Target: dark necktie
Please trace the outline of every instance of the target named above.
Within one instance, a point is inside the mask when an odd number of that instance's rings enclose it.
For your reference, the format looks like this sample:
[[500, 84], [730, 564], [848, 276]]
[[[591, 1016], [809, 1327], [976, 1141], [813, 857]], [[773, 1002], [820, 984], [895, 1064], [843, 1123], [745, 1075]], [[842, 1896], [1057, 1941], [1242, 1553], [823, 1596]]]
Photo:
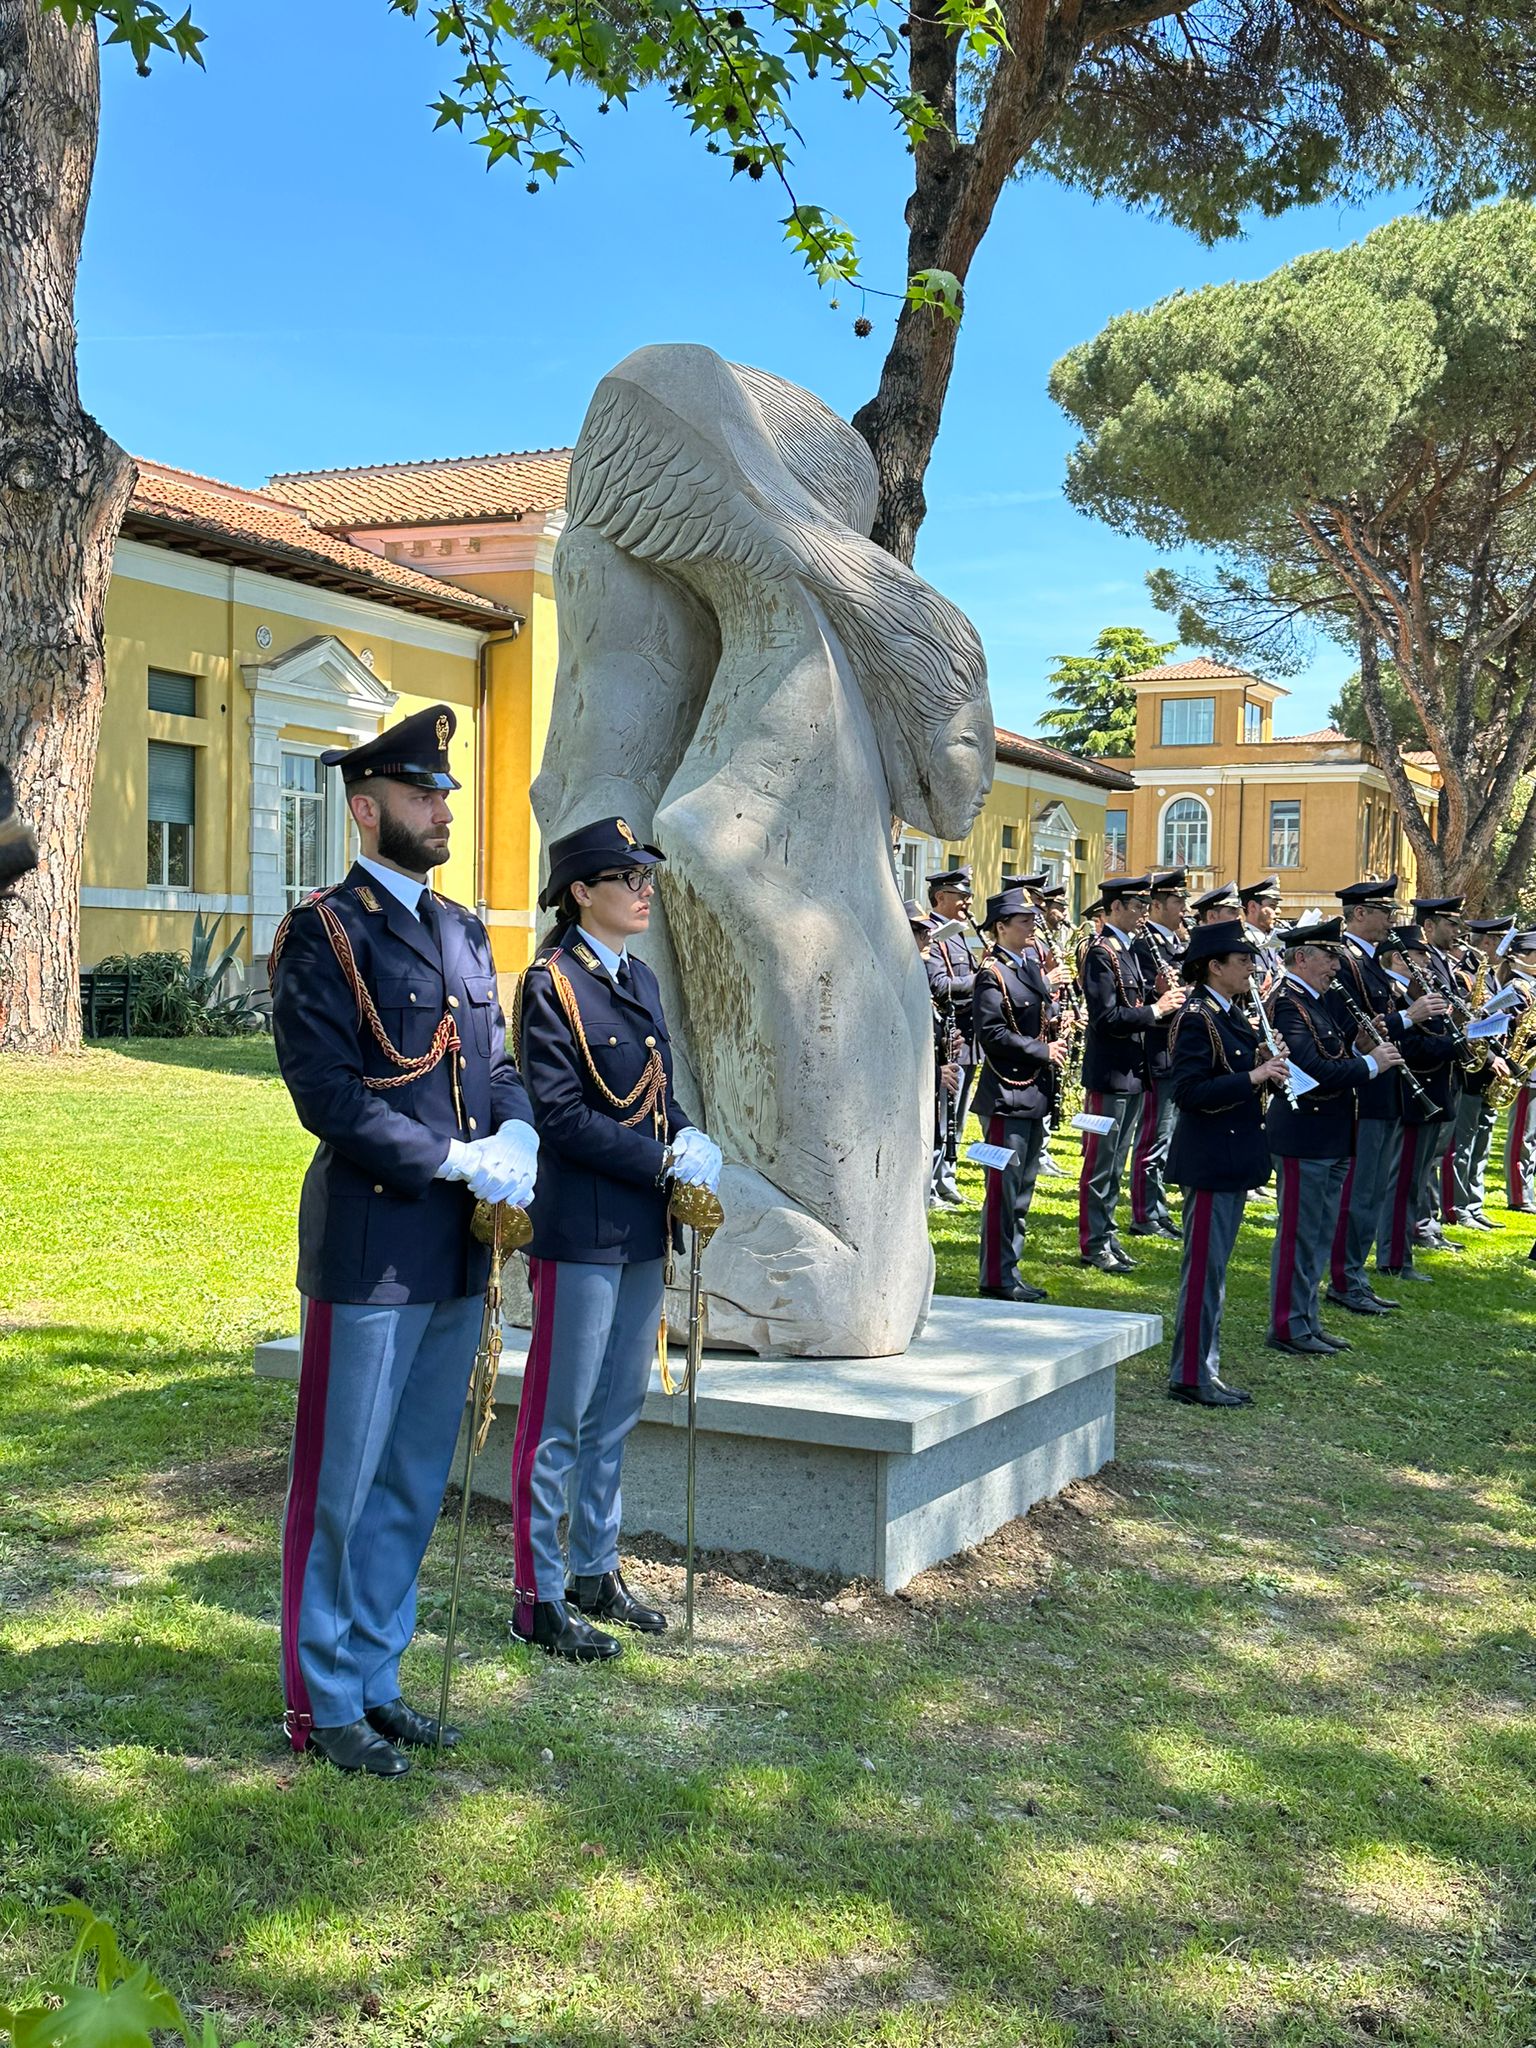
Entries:
[[418, 917], [424, 932], [432, 944], [440, 950], [436, 919], [432, 893], [430, 889], [423, 889], [418, 905]]
[[615, 977], [618, 988], [627, 994], [631, 993], [632, 987], [629, 962], [626, 956], [620, 960]]

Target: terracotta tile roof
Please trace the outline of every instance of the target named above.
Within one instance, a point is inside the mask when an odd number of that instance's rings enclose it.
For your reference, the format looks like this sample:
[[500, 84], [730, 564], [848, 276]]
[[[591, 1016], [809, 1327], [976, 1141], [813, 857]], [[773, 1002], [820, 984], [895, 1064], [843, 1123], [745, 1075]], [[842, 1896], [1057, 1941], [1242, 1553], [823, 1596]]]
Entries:
[[1183, 662], [1150, 668], [1137, 673], [1126, 680], [1137, 683], [1156, 681], [1180, 682], [1206, 680], [1248, 680], [1257, 682], [1264, 680], [1252, 672], [1226, 664], [1202, 658], [1195, 658]]
[[1295, 743], [1348, 743], [1351, 737], [1335, 727], [1329, 726], [1314, 731], [1298, 734], [1274, 735], [1270, 744], [1278, 747]]
[[1046, 742], [1001, 728], [996, 728], [997, 757], [1011, 765], [1030, 767], [1074, 778], [1104, 789], [1131, 789], [1136, 786], [1133, 777], [1108, 765], [1075, 755]]
[[250, 490], [142, 459], [123, 530], [127, 535], [199, 553], [249, 560], [273, 573], [345, 590], [416, 612], [489, 628], [515, 615], [508, 608], [362, 549], [315, 526], [302, 508], [265, 491]]
[[276, 496], [304, 507], [318, 525], [343, 531], [513, 518], [529, 512], [551, 512], [564, 508], [572, 449], [559, 448], [275, 475], [269, 479], [268, 489]]

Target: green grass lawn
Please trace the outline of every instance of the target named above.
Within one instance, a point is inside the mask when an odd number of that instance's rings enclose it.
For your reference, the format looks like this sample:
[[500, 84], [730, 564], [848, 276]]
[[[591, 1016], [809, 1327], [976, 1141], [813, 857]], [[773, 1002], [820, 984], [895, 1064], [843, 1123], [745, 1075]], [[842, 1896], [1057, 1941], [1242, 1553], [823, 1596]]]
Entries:
[[[704, 1577], [700, 1653], [631, 1649], [616, 1669], [570, 1669], [508, 1648], [511, 1547], [493, 1506], [477, 1503], [458, 1700], [472, 1739], [389, 1786], [292, 1759], [278, 1732], [277, 1534], [293, 1389], [252, 1380], [251, 1345], [294, 1324], [292, 1214], [307, 1150], [263, 1043], [99, 1046], [77, 1061], [0, 1065], [0, 1999], [66, 1945], [40, 1909], [71, 1895], [91, 1902], [223, 2036], [270, 2044], [893, 2044], [893, 2048], [1066, 2048], [1066, 2044], [1326, 2048], [1370, 2041], [1522, 2048], [1536, 2040], [1531, 1991], [1536, 1805], [1536, 1521], [1529, 1490], [1536, 1282], [1525, 1228], [1473, 1239], [1392, 1321], [1336, 1320], [1357, 1349], [1329, 1360], [1288, 1359], [1261, 1349], [1269, 1232], [1246, 1229], [1234, 1268], [1223, 1368], [1259, 1400], [1241, 1413], [1194, 1411], [1164, 1401], [1161, 1352], [1122, 1367], [1117, 1463], [896, 1598], [718, 1559]], [[1179, 1248], [1150, 1241], [1137, 1274], [1117, 1283], [1076, 1265], [1073, 1180], [1041, 1181], [1030, 1272], [1060, 1301], [1171, 1310]], [[429, 1556], [409, 1691], [434, 1696], [451, 1524]], [[972, 1290], [976, 1209], [935, 1220], [942, 1287]], [[671, 1597], [681, 1577], [667, 1546], [642, 1542], [634, 1577]]]

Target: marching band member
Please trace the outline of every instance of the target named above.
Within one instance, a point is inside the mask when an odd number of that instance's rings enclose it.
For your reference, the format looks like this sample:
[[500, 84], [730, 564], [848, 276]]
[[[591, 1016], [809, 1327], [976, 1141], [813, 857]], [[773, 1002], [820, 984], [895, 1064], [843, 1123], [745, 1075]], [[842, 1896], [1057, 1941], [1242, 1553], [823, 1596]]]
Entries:
[[[1145, 1033], [1147, 1080], [1141, 1101], [1130, 1165], [1131, 1234], [1179, 1239], [1168, 1203], [1165, 1168], [1176, 1111], [1169, 1083], [1168, 1025], [1154, 1023]], [[1178, 968], [1183, 955], [1187, 873], [1183, 869], [1154, 872], [1151, 878], [1149, 915], [1133, 943], [1145, 983], [1157, 993], [1178, 985]]]
[[[1460, 1254], [1462, 1246], [1445, 1237], [1441, 1219], [1442, 1195], [1452, 1159], [1462, 1097], [1470, 1077], [1455, 1058], [1443, 1071], [1449, 1110], [1445, 1120], [1435, 1125], [1433, 1141], [1422, 1145], [1419, 1186], [1415, 1203], [1414, 1241], [1419, 1250]], [[1460, 940], [1462, 897], [1435, 898], [1415, 897], [1412, 908], [1423, 943], [1423, 971], [1426, 982], [1448, 998], [1464, 999], [1467, 992], [1454, 956]], [[1447, 1205], [1446, 1220], [1454, 1221], [1454, 1203]]]
[[[1403, 1096], [1397, 1071], [1382, 1072], [1360, 1087], [1354, 1159], [1347, 1177], [1332, 1249], [1328, 1301], [1353, 1313], [1371, 1315], [1397, 1312], [1400, 1304], [1375, 1292], [1367, 1278], [1367, 1261], [1377, 1238], [1390, 1166], [1399, 1152]], [[1378, 1023], [1381, 1033], [1406, 1051], [1420, 1024], [1445, 1013], [1444, 998], [1428, 993], [1404, 1006], [1400, 988], [1378, 963], [1377, 949], [1392, 933], [1397, 876], [1382, 881], [1360, 880], [1336, 892], [1343, 909], [1344, 927], [1339, 956], [1340, 970], [1328, 998], [1342, 1034], [1352, 1042], [1362, 1017]]]
[[1241, 919], [1241, 904], [1236, 885], [1226, 882], [1194, 898], [1190, 905], [1196, 925], [1229, 922]]
[[1133, 1270], [1136, 1264], [1120, 1244], [1115, 1227], [1115, 1208], [1146, 1077], [1145, 1031], [1180, 1008], [1184, 992], [1173, 988], [1156, 997], [1144, 981], [1133, 943], [1150, 907], [1150, 876], [1106, 877], [1101, 888], [1106, 917], [1102, 931], [1085, 948], [1080, 973], [1087, 1014], [1083, 1067], [1086, 1112], [1111, 1119], [1114, 1128], [1107, 1134], [1085, 1133], [1079, 1189], [1079, 1241], [1081, 1262], [1109, 1274]]
[[1248, 937], [1258, 948], [1258, 963], [1254, 978], [1255, 999], [1264, 1000], [1283, 971], [1283, 952], [1272, 936], [1277, 921], [1281, 892], [1278, 877], [1272, 876], [1256, 884], [1239, 887], [1240, 911]]
[[974, 1103], [988, 1143], [1010, 1149], [1013, 1162], [1004, 1170], [987, 1170], [980, 1240], [980, 1295], [1023, 1303], [1045, 1300], [1045, 1290], [1024, 1280], [1019, 1269], [1048, 1117], [1056, 1099], [1058, 1077], [1068, 1049], [1065, 1040], [1051, 1030], [1055, 1002], [1050, 977], [1040, 966], [1033, 947], [1040, 913], [1023, 888], [1010, 888], [989, 899], [982, 929], [992, 934], [993, 945], [978, 967], [973, 997], [979, 1074]]
[[1401, 1064], [1402, 1055], [1390, 1041], [1376, 1048], [1366, 1030], [1347, 1035], [1325, 999], [1339, 971], [1340, 918], [1295, 926], [1280, 935], [1285, 970], [1268, 1006], [1274, 1030], [1295, 1064], [1317, 1086], [1298, 1095], [1295, 1107], [1280, 1088], [1271, 1093], [1266, 1120], [1267, 1141], [1275, 1162], [1278, 1216], [1272, 1255], [1269, 1348], [1288, 1352], [1322, 1354], [1352, 1348], [1323, 1327], [1318, 1294], [1337, 1223], [1354, 1141], [1356, 1087]]
[[[1536, 1116], [1533, 1112], [1534, 1084], [1522, 1084], [1510, 1101], [1505, 1146], [1506, 1191], [1507, 1207], [1519, 1213], [1536, 1213]], [[1514, 932], [1504, 949], [1501, 976], [1504, 985], [1516, 984], [1523, 1000], [1509, 1035], [1510, 1044], [1536, 996], [1532, 975], [1533, 957], [1536, 953], [1536, 932]]]
[[[670, 1181], [716, 1187], [722, 1167], [719, 1147], [683, 1115], [673, 1093], [670, 1044], [655, 974], [628, 946], [648, 929], [659, 849], [641, 844], [622, 818], [602, 818], [552, 841], [541, 909], [556, 909], [556, 923], [524, 977], [517, 1021], [522, 1070], [542, 1143], [529, 1258], [534, 1315], [512, 1450], [516, 1638], [574, 1662], [619, 1656], [621, 1644], [594, 1621], [660, 1634], [666, 1617], [631, 1594], [619, 1570], [622, 1453], [641, 1413], [663, 1310]], [[556, 1532], [569, 1499], [569, 1581]]]
[[[1404, 1062], [1419, 1086], [1403, 1090], [1395, 1144], [1389, 1155], [1376, 1236], [1377, 1271], [1391, 1278], [1432, 1284], [1432, 1276], [1419, 1270], [1414, 1261], [1414, 1218], [1422, 1184], [1423, 1159], [1438, 1150], [1440, 1128], [1451, 1116], [1452, 1069], [1464, 1042], [1448, 1024], [1444, 999], [1437, 991], [1428, 990], [1441, 1004], [1440, 1012], [1425, 1019], [1418, 1030], [1403, 1040]], [[1396, 984], [1403, 1004], [1415, 1002], [1414, 982], [1428, 964], [1417, 926], [1398, 926], [1378, 948], [1377, 962]]]
[[[938, 1003], [948, 1006], [951, 1029], [959, 1034], [960, 1091], [948, 1113], [939, 1102], [939, 1120], [954, 1136], [936, 1159], [932, 1187], [936, 1198], [955, 1207], [964, 1205], [956, 1178], [958, 1135], [963, 1132], [975, 1079], [972, 1014], [974, 963], [963, 930], [931, 941], [932, 958], [942, 970], [942, 995], [939, 978], [930, 971], [930, 989]], [[926, 880], [932, 922], [956, 920], [969, 924], [973, 897], [972, 870], [964, 866], [930, 875]]]
[[1272, 1165], [1265, 1137], [1263, 1090], [1284, 1080], [1287, 1060], [1271, 1057], [1238, 1005], [1250, 985], [1257, 953], [1237, 920], [1200, 926], [1191, 934], [1181, 970], [1193, 991], [1171, 1030], [1172, 1087], [1180, 1112], [1169, 1153], [1169, 1175], [1183, 1190], [1184, 1249], [1171, 1352], [1169, 1394], [1175, 1400], [1213, 1407], [1248, 1406], [1252, 1396], [1223, 1382], [1219, 1368], [1219, 1341], [1228, 1267], [1249, 1190], [1267, 1181]]
[[439, 1726], [400, 1697], [399, 1665], [415, 1624], [417, 1574], [443, 1499], [475, 1354], [490, 1256], [470, 1235], [475, 1198], [527, 1202], [539, 1149], [527, 1095], [506, 1049], [490, 940], [478, 917], [429, 889], [429, 873], [448, 859], [453, 709], [435, 704], [351, 750], [329, 749], [322, 762], [339, 768], [362, 851], [342, 883], [300, 903], [279, 926], [271, 953], [272, 1020], [278, 1062], [302, 1124], [320, 1140], [300, 1199], [298, 1287], [304, 1302], [298, 1404], [282, 1543], [281, 1644], [289, 1739], [344, 1770], [394, 1778], [411, 1767], [401, 1750], [436, 1744]]
[[[1489, 1101], [1489, 1085], [1504, 1062], [1494, 1055], [1482, 1068], [1465, 1076], [1458, 1110], [1453, 1147], [1446, 1160], [1450, 1186], [1441, 1208], [1454, 1222], [1486, 1232], [1504, 1228], [1486, 1215], [1486, 1168], [1498, 1112], [1496, 1103]], [[1497, 984], [1500, 939], [1513, 928], [1513, 917], [1468, 920], [1466, 927], [1471, 944], [1471, 967], [1475, 980], [1480, 974], [1485, 994], [1492, 994]]]
[[959, 1037], [953, 1025], [947, 973], [932, 944], [932, 922], [914, 900], [908, 898], [904, 903], [915, 942], [927, 976], [933, 1013], [935, 1082], [934, 1093], [934, 1143], [929, 1175], [929, 1208], [936, 1204], [935, 1180], [949, 1149], [949, 1127], [951, 1107], [958, 1095], [962, 1070], [958, 1065]]

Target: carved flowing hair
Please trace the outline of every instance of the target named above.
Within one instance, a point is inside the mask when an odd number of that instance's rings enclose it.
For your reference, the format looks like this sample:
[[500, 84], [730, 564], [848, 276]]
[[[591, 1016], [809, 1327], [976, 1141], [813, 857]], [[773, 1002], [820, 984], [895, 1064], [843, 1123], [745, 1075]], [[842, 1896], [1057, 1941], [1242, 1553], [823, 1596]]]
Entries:
[[[705, 347], [638, 350], [601, 381], [589, 409], [572, 461], [568, 515], [632, 556], [673, 570], [709, 601], [709, 564], [731, 564], [753, 578], [797, 577], [814, 596], [846, 651], [877, 729], [895, 795], [909, 790], [912, 776], [925, 791], [934, 750], [968, 714], [982, 758], [982, 793], [990, 778], [992, 727], [983, 649], [969, 620], [907, 567], [870, 541], [878, 481], [869, 448], [850, 426], [808, 393], [765, 372], [729, 364]], [[906, 760], [891, 760], [892, 736]]]

